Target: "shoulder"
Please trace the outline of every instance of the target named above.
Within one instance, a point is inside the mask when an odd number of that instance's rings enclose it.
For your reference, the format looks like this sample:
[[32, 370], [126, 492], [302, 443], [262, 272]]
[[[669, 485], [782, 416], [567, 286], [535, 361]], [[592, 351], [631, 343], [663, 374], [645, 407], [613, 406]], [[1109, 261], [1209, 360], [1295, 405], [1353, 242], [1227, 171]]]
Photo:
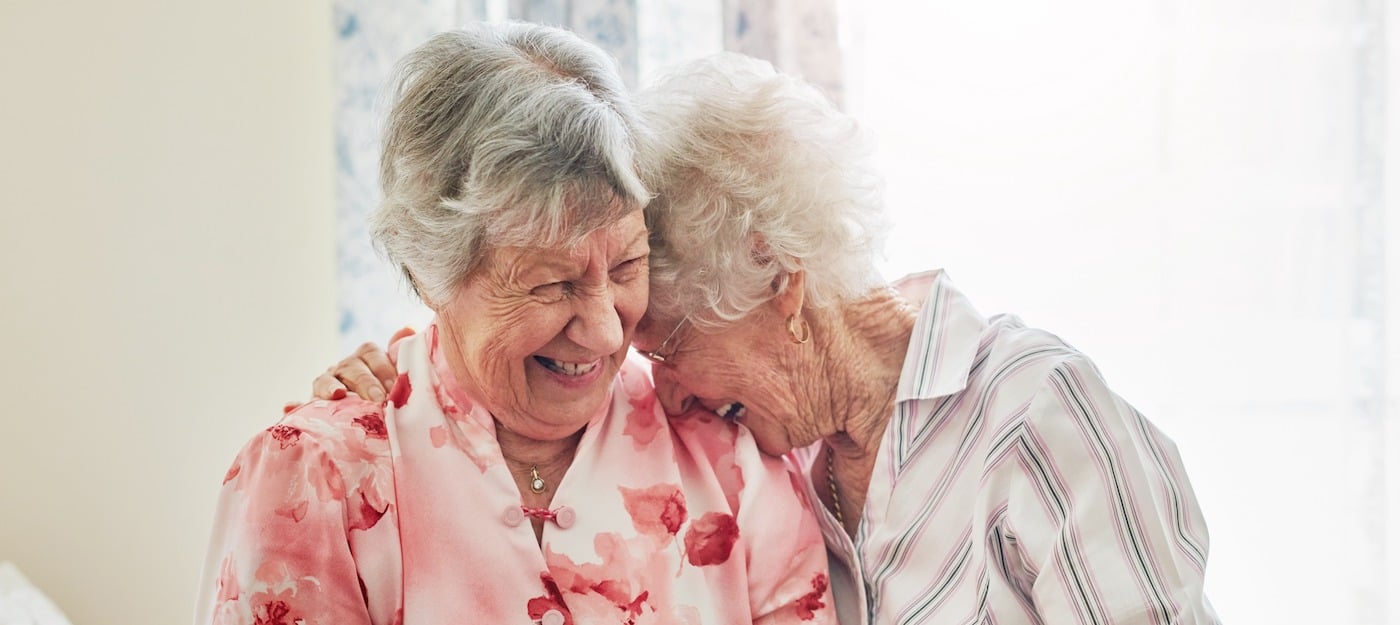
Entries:
[[650, 363], [633, 350], [629, 349], [627, 355], [619, 369], [614, 385], [614, 390], [622, 393], [629, 401], [634, 403], [640, 400], [655, 398], [655, 390], [650, 368]]
[[263, 471], [303, 471], [315, 466], [330, 481], [355, 483], [366, 474], [388, 469], [390, 464], [388, 437], [382, 405], [353, 398], [335, 401], [317, 400], [304, 404], [286, 415], [275, 424], [256, 434], [242, 450], [226, 481], [243, 466], [253, 464], [261, 466]]
[[285, 415], [275, 427], [291, 428], [311, 437], [319, 444], [330, 445], [347, 440], [364, 441], [371, 446], [378, 446], [373, 441], [380, 441], [387, 450], [387, 430], [385, 422], [383, 405], [350, 396], [340, 400], [314, 400], [302, 405]]
[[1015, 315], [997, 315], [990, 318], [986, 326], [981, 330], [968, 385], [969, 391], [1034, 392], [1050, 371], [1066, 363], [1084, 358], [1082, 353], [1050, 332], [1027, 326]]
[[1055, 334], [1043, 329], [1027, 326], [1018, 316], [1005, 314], [991, 316], [981, 338], [980, 356], [984, 354], [991, 363], [1001, 363], [1014, 362], [1020, 364], [1053, 367], [1064, 361], [1084, 357], [1081, 352]]
[[1088, 356], [1050, 332], [1027, 326], [1017, 317], [1010, 315], [999, 315], [991, 318], [981, 338], [972, 373], [965, 393], [976, 395], [981, 400], [1009, 408], [1011, 413], [1002, 412], [1005, 416], [1017, 420], [1044, 418], [1051, 413], [1060, 414], [1074, 406], [1064, 396], [1071, 386], [1079, 388], [1085, 400], [1091, 395], [1100, 401], [1111, 398], [1115, 401], [1097, 367]]

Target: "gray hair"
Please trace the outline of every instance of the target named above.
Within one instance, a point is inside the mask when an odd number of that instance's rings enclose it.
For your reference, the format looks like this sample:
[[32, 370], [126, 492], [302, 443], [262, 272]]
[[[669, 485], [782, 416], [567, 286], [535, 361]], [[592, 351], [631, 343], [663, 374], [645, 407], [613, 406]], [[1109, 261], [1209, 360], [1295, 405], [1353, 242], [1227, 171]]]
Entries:
[[668, 318], [687, 316], [700, 326], [728, 326], [773, 297], [792, 271], [806, 271], [805, 302], [817, 309], [862, 295], [883, 282], [875, 265], [886, 229], [880, 198], [881, 182], [866, 162], [870, 151], [862, 130], [807, 83], [775, 71], [768, 63], [729, 52], [684, 65], [638, 96], [638, 106], [653, 132], [640, 151], [646, 184], [656, 193], [646, 212], [651, 233], [651, 313]]
[[584, 235], [646, 205], [649, 197], [633, 161], [639, 125], [613, 60], [600, 49], [563, 30], [529, 23], [486, 24], [437, 35], [401, 60], [393, 104], [386, 122], [381, 163], [382, 202], [370, 218], [370, 233], [380, 251], [403, 271], [416, 292], [430, 307], [448, 301], [465, 278], [479, 266], [490, 246], [527, 245], [544, 247], [570, 245]]

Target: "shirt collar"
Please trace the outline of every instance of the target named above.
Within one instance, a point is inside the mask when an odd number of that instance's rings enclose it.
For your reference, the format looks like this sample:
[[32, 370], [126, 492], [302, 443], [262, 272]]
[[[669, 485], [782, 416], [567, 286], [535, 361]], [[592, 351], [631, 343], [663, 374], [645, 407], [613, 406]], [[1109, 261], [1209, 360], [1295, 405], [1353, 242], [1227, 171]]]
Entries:
[[922, 297], [922, 305], [914, 326], [896, 394], [897, 402], [946, 396], [963, 390], [966, 386], [986, 321], [963, 294], [955, 288], [944, 271], [936, 270], [904, 277], [893, 286], [913, 302]]

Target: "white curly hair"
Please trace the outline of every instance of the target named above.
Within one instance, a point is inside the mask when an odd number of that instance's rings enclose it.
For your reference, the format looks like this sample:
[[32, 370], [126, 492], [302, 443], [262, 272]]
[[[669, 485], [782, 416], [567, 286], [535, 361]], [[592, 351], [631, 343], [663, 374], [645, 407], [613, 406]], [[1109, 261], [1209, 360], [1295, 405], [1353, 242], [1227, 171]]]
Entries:
[[876, 266], [887, 228], [880, 197], [881, 183], [868, 164], [869, 143], [854, 119], [842, 113], [809, 84], [775, 71], [769, 63], [732, 53], [721, 53], [681, 66], [637, 96], [637, 106], [650, 131], [638, 150], [645, 183], [655, 194], [646, 212], [651, 234], [651, 313], [671, 320], [686, 317], [698, 325], [714, 328], [730, 325], [775, 296], [793, 271], [806, 271], [805, 302], [816, 309], [861, 296], [884, 282]]

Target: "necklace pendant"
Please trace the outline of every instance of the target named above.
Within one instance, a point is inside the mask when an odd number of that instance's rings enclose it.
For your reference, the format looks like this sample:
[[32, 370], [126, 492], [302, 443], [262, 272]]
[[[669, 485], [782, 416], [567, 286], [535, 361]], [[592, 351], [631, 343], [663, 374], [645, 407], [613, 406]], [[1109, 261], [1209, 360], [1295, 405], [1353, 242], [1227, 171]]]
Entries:
[[531, 475], [530, 488], [533, 493], [538, 494], [544, 492], [546, 485], [545, 481], [540, 476], [536, 466], [531, 466]]

